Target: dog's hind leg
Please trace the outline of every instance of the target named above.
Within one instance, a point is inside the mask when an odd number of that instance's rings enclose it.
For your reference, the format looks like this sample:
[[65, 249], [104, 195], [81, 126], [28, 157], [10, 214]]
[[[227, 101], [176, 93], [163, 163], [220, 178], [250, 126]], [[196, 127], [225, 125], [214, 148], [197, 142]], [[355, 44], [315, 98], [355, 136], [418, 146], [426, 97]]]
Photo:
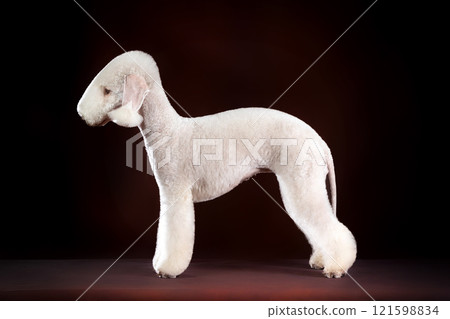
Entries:
[[312, 165], [305, 174], [305, 170], [300, 167], [295, 168], [294, 171], [278, 173], [277, 176], [284, 205], [289, 215], [306, 236], [313, 249], [313, 253], [310, 260], [310, 265], [314, 268], [323, 268], [324, 276], [338, 278], [345, 274], [353, 263], [356, 257], [356, 244], [352, 234], [343, 224], [339, 222], [333, 212], [328, 199], [325, 181], [326, 171], [319, 167]]

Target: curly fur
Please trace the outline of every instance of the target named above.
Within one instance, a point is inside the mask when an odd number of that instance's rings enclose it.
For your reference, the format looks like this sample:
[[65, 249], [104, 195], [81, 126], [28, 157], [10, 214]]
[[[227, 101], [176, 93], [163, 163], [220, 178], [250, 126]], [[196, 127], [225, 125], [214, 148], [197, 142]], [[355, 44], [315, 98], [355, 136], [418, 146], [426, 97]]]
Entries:
[[[156, 251], [153, 261], [154, 270], [162, 277], [173, 278], [182, 273], [189, 265], [193, 252], [195, 220], [193, 203], [210, 200], [227, 193], [243, 181], [257, 173], [270, 171], [276, 174], [279, 184], [284, 205], [289, 215], [306, 236], [313, 249], [309, 264], [314, 268], [323, 268], [326, 277], [341, 277], [352, 265], [356, 257], [356, 243], [351, 233], [335, 216], [336, 202], [334, 168], [331, 153], [327, 145], [311, 127], [297, 118], [276, 110], [260, 108], [243, 108], [195, 118], [180, 117], [171, 106], [163, 89], [156, 64], [151, 56], [139, 51], [131, 51], [116, 57], [96, 76], [83, 95], [76, 110], [89, 125], [100, 125], [111, 121], [126, 127], [139, 127], [144, 137], [153, 172], [160, 191], [161, 210], [158, 230]], [[160, 168], [156, 164], [164, 159], [165, 153], [154, 147], [146, 132], [155, 132], [171, 137], [167, 146], [171, 151], [171, 160]], [[298, 156], [307, 140], [313, 140], [326, 165], [317, 165], [313, 159], [299, 163]], [[196, 159], [201, 162], [194, 165], [193, 158], [196, 141], [207, 140], [220, 141], [220, 146], [206, 143], [200, 146], [201, 156]], [[288, 138], [293, 141], [283, 152], [278, 140]], [[326, 181], [327, 173], [330, 179], [332, 206], [328, 199]]]

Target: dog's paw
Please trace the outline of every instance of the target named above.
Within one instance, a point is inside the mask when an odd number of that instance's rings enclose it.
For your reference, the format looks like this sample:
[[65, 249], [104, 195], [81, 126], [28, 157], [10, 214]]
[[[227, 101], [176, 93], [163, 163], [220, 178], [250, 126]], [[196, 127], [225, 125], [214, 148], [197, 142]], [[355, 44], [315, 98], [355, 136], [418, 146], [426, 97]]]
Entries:
[[320, 270], [324, 269], [324, 266], [322, 264], [310, 263], [310, 267], [313, 269]]
[[345, 276], [346, 273], [347, 272], [342, 269], [336, 270], [330, 270], [324, 269], [323, 274], [328, 278], [340, 278], [344, 276]]
[[355, 261], [357, 252], [356, 243], [353, 236], [347, 228], [343, 224], [338, 224], [331, 236], [327, 239], [325, 247], [322, 251], [323, 252], [322, 259], [324, 267], [323, 274], [328, 278], [340, 278], [344, 276]]
[[339, 258], [336, 256], [333, 258], [329, 256], [327, 257], [329, 258], [325, 258], [323, 273], [327, 278], [339, 278], [344, 277], [351, 265], [352, 264], [348, 261], [352, 259], [350, 259], [344, 260], [346, 259]]
[[159, 262], [159, 263], [154, 264], [154, 269], [159, 278], [168, 279], [174, 279], [183, 272], [182, 270], [178, 269], [172, 264], [168, 262], [164, 263]]
[[164, 279], [174, 279], [178, 277], [175, 275], [166, 274], [162, 272], [158, 272], [160, 273], [157, 273], [158, 277]]
[[324, 266], [323, 273], [327, 278], [339, 278], [343, 277], [347, 273], [348, 267], [342, 266], [341, 264], [337, 263], [334, 260], [329, 262]]
[[160, 278], [169, 279], [173, 279], [180, 275], [187, 267], [189, 263], [189, 259], [184, 258], [184, 259], [177, 255], [173, 255], [167, 256], [164, 258], [160, 258], [159, 254], [155, 254], [153, 261], [153, 267], [156, 273]]
[[309, 260], [309, 264], [311, 268], [320, 270], [323, 269], [324, 269], [324, 265], [321, 254], [314, 252], [311, 256]]

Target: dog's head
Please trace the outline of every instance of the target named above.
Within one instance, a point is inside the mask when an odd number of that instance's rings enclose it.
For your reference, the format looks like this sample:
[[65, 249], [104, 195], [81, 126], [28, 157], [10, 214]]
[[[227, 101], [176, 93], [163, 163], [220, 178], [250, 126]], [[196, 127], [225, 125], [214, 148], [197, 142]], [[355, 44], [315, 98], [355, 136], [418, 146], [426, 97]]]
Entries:
[[147, 94], [154, 85], [161, 85], [158, 69], [155, 62], [151, 56], [141, 51], [130, 51], [116, 57], [102, 69], [92, 81], [85, 91], [80, 100], [77, 107], [78, 114], [85, 120], [88, 125], [95, 126], [104, 125], [110, 121], [122, 126], [129, 127], [134, 127], [139, 125], [143, 119], [139, 112], [142, 105]]

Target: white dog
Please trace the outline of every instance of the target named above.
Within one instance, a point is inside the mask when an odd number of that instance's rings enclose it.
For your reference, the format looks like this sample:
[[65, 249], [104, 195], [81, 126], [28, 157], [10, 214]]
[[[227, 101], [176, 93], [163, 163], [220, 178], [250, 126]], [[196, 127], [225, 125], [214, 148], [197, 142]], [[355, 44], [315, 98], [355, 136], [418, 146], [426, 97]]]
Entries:
[[[160, 193], [161, 209], [153, 267], [159, 276], [165, 278], [175, 278], [187, 268], [192, 257], [194, 241], [194, 202], [207, 201], [227, 193], [243, 181], [260, 172], [273, 172], [277, 176], [284, 205], [289, 215], [304, 233], [312, 247], [310, 262], [311, 267], [324, 270], [325, 276], [339, 278], [351, 267], [356, 257], [356, 243], [351, 233], [336, 217], [336, 195], [333, 162], [330, 151], [326, 144], [312, 128], [300, 120], [283, 112], [261, 108], [243, 108], [196, 118], [180, 117], [170, 104], [162, 87], [158, 69], [152, 56], [139, 51], [131, 51], [116, 57], [96, 76], [86, 90], [78, 104], [77, 112], [90, 126], [103, 125], [110, 121], [125, 127], [139, 127], [144, 138], [151, 165]], [[167, 161], [167, 153], [155, 148], [147, 132], [162, 134], [171, 138], [166, 146], [170, 149], [171, 160]], [[327, 173], [330, 183], [332, 206], [329, 201], [326, 186]]]

